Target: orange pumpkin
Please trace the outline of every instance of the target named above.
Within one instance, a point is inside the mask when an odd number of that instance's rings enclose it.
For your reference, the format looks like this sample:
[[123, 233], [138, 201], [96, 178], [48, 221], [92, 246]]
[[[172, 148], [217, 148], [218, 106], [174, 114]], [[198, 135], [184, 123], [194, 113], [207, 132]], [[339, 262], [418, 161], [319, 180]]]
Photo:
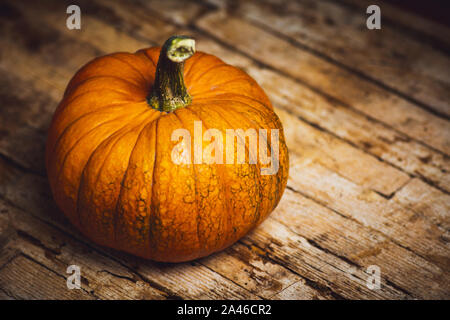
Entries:
[[[215, 56], [200, 52], [195, 53], [195, 40], [184, 36], [173, 36], [161, 48], [155, 47], [133, 53], [115, 53], [94, 59], [79, 70], [71, 80], [53, 117], [46, 147], [46, 162], [49, 180], [55, 201], [71, 222], [86, 236], [99, 244], [158, 261], [174, 262], [185, 261], [205, 256], [231, 245], [264, 220], [277, 205], [285, 188], [288, 174], [288, 155], [281, 124], [267, 96], [254, 80], [243, 71], [225, 63]], [[261, 175], [261, 169], [268, 166], [259, 160], [255, 164], [249, 163], [250, 153], [246, 154], [246, 163], [223, 164], [204, 161], [209, 158], [204, 154], [203, 163], [173, 163], [173, 153], [180, 140], [172, 141], [174, 131], [183, 127], [195, 137], [195, 123], [200, 123], [203, 131], [214, 128], [225, 135], [227, 129], [267, 129], [267, 151], [271, 152], [270, 130], [279, 129], [279, 169], [275, 174]], [[176, 155], [187, 160], [194, 158], [194, 152], [183, 152]], [[212, 143], [200, 138], [200, 147], [205, 149]], [[237, 146], [231, 151], [234, 156], [238, 151]], [[192, 150], [199, 146], [191, 141]], [[216, 151], [208, 157], [214, 157]]]

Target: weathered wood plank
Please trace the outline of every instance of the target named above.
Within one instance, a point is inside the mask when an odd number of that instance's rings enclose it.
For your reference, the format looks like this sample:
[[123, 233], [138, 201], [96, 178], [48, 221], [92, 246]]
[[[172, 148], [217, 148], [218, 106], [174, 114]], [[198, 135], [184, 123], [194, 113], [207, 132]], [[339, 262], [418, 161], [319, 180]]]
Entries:
[[332, 254], [311, 245], [308, 240], [294, 233], [287, 227], [270, 217], [247, 236], [240, 241], [248, 245], [254, 245], [264, 252], [271, 259], [279, 263], [309, 280], [314, 282], [316, 287], [338, 299], [346, 298], [351, 299], [402, 299], [408, 297], [404, 293], [384, 283], [383, 290], [371, 290], [366, 285], [366, 280], [368, 276], [363, 269], [355, 267], [354, 265]]
[[0, 300], [17, 300], [12, 296], [8, 295], [8, 293], [1, 288], [0, 289]]
[[[450, 230], [450, 196], [432, 187], [418, 179], [413, 179], [405, 185], [402, 189], [397, 192], [393, 198], [396, 201], [400, 203], [404, 206], [410, 208], [414, 211], [419, 213], [427, 217], [433, 221], [438, 225], [445, 229]], [[444, 239], [450, 240], [448, 236], [443, 235]]]
[[[266, 299], [270, 298], [294, 283], [300, 281], [305, 282], [302, 278], [288, 270], [280, 265], [266, 259], [264, 259], [264, 252], [254, 248], [250, 249], [239, 242], [226, 250], [200, 260], [201, 263], [220, 274], [230, 277], [233, 282], [237, 283], [251, 292]], [[320, 295], [320, 293], [305, 284], [305, 291], [313, 294]], [[299, 292], [295, 299], [309, 299], [311, 295], [305, 295]]]
[[350, 219], [320, 205], [312, 200], [305, 197], [288, 189], [285, 193], [282, 201], [271, 217], [283, 224], [292, 231], [308, 240], [311, 245], [333, 253], [343, 259], [349, 261], [360, 268], [366, 269], [372, 265], [380, 267], [383, 282], [395, 284], [399, 288], [415, 297], [426, 298], [440, 298], [447, 297], [450, 287], [450, 280], [448, 272], [438, 267], [407, 249], [396, 244], [381, 232], [365, 226], [354, 219]]
[[[283, 94], [281, 90], [277, 93], [270, 89], [269, 84], [264, 86], [270, 92], [274, 92], [271, 96], [274, 102], [298, 117], [327, 130], [339, 137], [411, 175], [420, 177], [447, 191], [450, 191], [450, 163], [449, 158], [411, 139], [404, 135], [350, 111], [340, 105], [333, 104], [326, 100], [298, 87], [299, 90], [293, 90], [291, 95]], [[291, 85], [289, 81], [280, 77], [267, 78], [268, 72], [260, 72], [258, 79], [263, 79], [263, 84], [269, 82], [269, 79], [276, 80], [278, 85]]]
[[10, 216], [7, 209], [3, 207], [0, 211], [0, 269], [11, 261], [16, 257], [17, 257], [20, 252], [10, 246], [10, 244], [15, 237], [15, 231], [12, 225]]
[[290, 171], [290, 185], [296, 190], [316, 200], [322, 204], [350, 218], [357, 220], [365, 226], [378, 230], [400, 245], [410, 249], [425, 259], [431, 261], [445, 270], [449, 270], [450, 262], [450, 244], [442, 240], [445, 231], [415, 212], [404, 208], [395, 201], [390, 201], [372, 191], [360, 187], [318, 164], [304, 163], [300, 162], [292, 164]]
[[[204, 14], [210, 10], [210, 9], [206, 2], [199, 4], [199, 1], [188, 1], [166, 0], [156, 0], [152, 1], [138, 0], [139, 4], [143, 10], [147, 12], [152, 11], [155, 13], [160, 14], [160, 12], [165, 12], [164, 18], [170, 14], [170, 20], [177, 24], [186, 26], [190, 24], [198, 17]], [[122, 10], [128, 10], [128, 4], [121, 4]], [[103, 3], [107, 3], [106, 0], [95, 0]], [[162, 39], [163, 42], [166, 39]], [[194, 5], [191, 3], [194, 2]]]
[[260, 62], [277, 69], [288, 75], [365, 114], [370, 117], [378, 120], [413, 138], [445, 153], [450, 155], [450, 127], [449, 122], [430, 113], [417, 106], [342, 68], [271, 34], [240, 19], [227, 15], [225, 11], [220, 11], [205, 16], [197, 20], [196, 25], [206, 32], [212, 34], [229, 45], [234, 47]]
[[[131, 2], [127, 4], [128, 10], [123, 9], [124, 1], [79, 1], [79, 5], [83, 13], [83, 26], [79, 31], [68, 30], [65, 26], [65, 22], [66, 16], [61, 14], [71, 2], [69, 1], [59, 1], [49, 0], [48, 2], [52, 4], [52, 11], [35, 3], [27, 3], [25, 8], [24, 4], [18, 6], [19, 10], [25, 14], [27, 10], [39, 15], [39, 18], [27, 16], [27, 21], [34, 21], [38, 20], [52, 26], [67, 39], [73, 39], [74, 42], [86, 42], [106, 53], [123, 51], [128, 52], [133, 52], [144, 47], [154, 46], [163, 42], [174, 33], [175, 26], [166, 23], [160, 19], [153, 19], [147, 15], [142, 5], [135, 2]], [[124, 19], [128, 22], [126, 24], [122, 23]], [[148, 23], [141, 23], [141, 21], [148, 21]], [[152, 35], [151, 39], [147, 35]]]
[[[329, 300], [334, 298], [332, 296], [318, 295], [313, 291], [311, 291], [309, 286], [307, 285], [305, 280], [302, 280], [295, 283], [288, 287], [284, 290], [273, 296], [271, 299], [276, 300]], [[297, 297], [303, 297], [300, 299]]]
[[414, 13], [409, 10], [402, 9], [386, 1], [360, 0], [339, 0], [338, 2], [354, 10], [354, 12], [365, 12], [368, 6], [372, 4], [377, 4], [382, 10], [382, 19], [400, 31], [407, 36], [412, 37], [421, 41], [427, 42], [447, 52], [450, 47], [450, 28], [444, 25], [426, 18]]
[[350, 69], [361, 73], [368, 78], [373, 79], [399, 92], [405, 97], [412, 98], [431, 109], [450, 117], [450, 77], [448, 71], [450, 67], [450, 60], [447, 55], [428, 46], [421, 41], [408, 38], [388, 25], [384, 24], [380, 32], [368, 30], [366, 26], [367, 16], [364, 11], [358, 14], [341, 5], [325, 1], [297, 1], [272, 0], [268, 1], [244, 1], [240, 2], [224, 1], [217, 1], [233, 16], [240, 16], [272, 33], [280, 34], [299, 46], [303, 46]]
[[28, 300], [32, 299], [67, 300], [86, 300], [95, 299], [83, 290], [68, 290], [66, 284], [66, 279], [58, 275], [30, 259], [22, 255], [17, 257], [0, 270], [0, 289], [9, 297], [16, 299], [24, 299]]
[[152, 287], [134, 274], [122, 266], [108, 258], [97, 253], [87, 246], [73, 239], [60, 231], [17, 209], [0, 200], [0, 209], [6, 211], [11, 219], [14, 226], [14, 236], [8, 244], [8, 249], [13, 250], [30, 258], [37, 263], [51, 270], [64, 282], [68, 275], [66, 271], [67, 267], [73, 264], [79, 266], [81, 270], [81, 283], [83, 291], [98, 299], [165, 299], [170, 295], [166, 292], [162, 292]]
[[305, 123], [286, 111], [276, 108], [274, 108], [283, 124], [287, 144], [291, 154], [295, 153], [302, 158], [308, 158], [308, 161], [320, 163], [331, 170], [366, 188], [372, 189], [385, 195], [392, 194], [410, 179], [408, 175], [354, 147], [331, 135], [325, 133]]

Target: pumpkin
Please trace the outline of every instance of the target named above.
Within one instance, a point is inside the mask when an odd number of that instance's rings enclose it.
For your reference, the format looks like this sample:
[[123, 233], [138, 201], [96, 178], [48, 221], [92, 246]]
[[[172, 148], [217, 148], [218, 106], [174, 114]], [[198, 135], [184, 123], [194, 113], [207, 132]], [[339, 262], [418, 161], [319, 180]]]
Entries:
[[[46, 166], [53, 196], [57, 204], [74, 226], [95, 243], [156, 261], [177, 262], [199, 258], [228, 247], [263, 221], [278, 204], [286, 185], [288, 173], [288, 154], [281, 124], [267, 96], [254, 80], [242, 70], [227, 64], [213, 55], [195, 51], [195, 40], [186, 36], [174, 36], [167, 40], [162, 48], [154, 47], [140, 50], [135, 53], [115, 53], [96, 58], [81, 68], [70, 81], [52, 119], [46, 147]], [[173, 132], [180, 128], [195, 136], [195, 125], [205, 133], [213, 128], [215, 133], [225, 134], [228, 129], [278, 130], [279, 150], [270, 149], [275, 142], [269, 133], [259, 140], [258, 147], [267, 143], [267, 155], [279, 157], [279, 170], [272, 174], [263, 174], [263, 169], [269, 167], [258, 158], [256, 163], [250, 163], [251, 149], [246, 145], [245, 163], [214, 163], [217, 150], [195, 162], [194, 152], [180, 151], [180, 139], [173, 139]], [[213, 140], [200, 136], [183, 144], [196, 150], [206, 150]], [[250, 141], [250, 136], [235, 136], [240, 143]], [[233, 157], [239, 150], [238, 142], [234, 149], [228, 149]], [[173, 155], [185, 161], [174, 161]]]

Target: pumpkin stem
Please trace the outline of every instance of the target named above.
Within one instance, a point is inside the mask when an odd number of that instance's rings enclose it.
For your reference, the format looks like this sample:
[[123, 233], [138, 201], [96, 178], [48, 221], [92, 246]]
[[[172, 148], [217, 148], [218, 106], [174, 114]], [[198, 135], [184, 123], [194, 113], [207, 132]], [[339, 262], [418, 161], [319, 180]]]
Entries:
[[147, 98], [148, 103], [153, 108], [161, 111], [170, 112], [190, 104], [192, 99], [187, 90], [184, 81], [183, 73], [184, 69], [184, 62], [195, 53], [195, 40], [189, 36], [171, 36], [164, 44], [161, 50], [156, 70], [155, 81], [152, 89]]

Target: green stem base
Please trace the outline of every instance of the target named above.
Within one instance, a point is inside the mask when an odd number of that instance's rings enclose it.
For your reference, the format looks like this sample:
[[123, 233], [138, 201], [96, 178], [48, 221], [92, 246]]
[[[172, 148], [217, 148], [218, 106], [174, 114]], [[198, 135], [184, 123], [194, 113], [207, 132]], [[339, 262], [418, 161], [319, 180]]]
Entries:
[[186, 36], [173, 36], [165, 42], [161, 50], [156, 70], [155, 81], [151, 91], [147, 98], [148, 105], [157, 110], [167, 112], [171, 112], [179, 108], [186, 107], [192, 102], [192, 98], [187, 91], [184, 81], [184, 62], [195, 53], [195, 40]]

